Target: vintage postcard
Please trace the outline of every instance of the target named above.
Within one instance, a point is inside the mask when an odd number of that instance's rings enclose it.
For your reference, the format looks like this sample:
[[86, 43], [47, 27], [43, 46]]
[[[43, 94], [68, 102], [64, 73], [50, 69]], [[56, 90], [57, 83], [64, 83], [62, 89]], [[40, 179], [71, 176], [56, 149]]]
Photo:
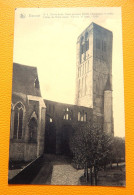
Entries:
[[126, 186], [125, 171], [125, 138], [124, 105], [123, 63], [122, 44], [122, 27], [121, 8], [107, 7], [91, 7], [89, 8], [16, 8], [15, 13], [14, 40], [13, 75], [12, 88], [11, 118], [10, 135], [9, 167], [8, 184], [33, 184], [56, 185], [88, 185], [111, 186]]

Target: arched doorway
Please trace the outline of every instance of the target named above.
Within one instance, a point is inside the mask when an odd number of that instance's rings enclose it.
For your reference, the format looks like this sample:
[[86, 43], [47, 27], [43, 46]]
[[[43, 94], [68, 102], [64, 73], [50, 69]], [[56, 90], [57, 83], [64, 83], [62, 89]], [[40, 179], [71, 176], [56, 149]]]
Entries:
[[37, 142], [37, 120], [33, 117], [32, 117], [29, 122], [29, 126], [28, 124], [29, 130], [29, 141]]
[[46, 120], [45, 135], [45, 143], [44, 147], [45, 145], [44, 151], [45, 153], [49, 153], [54, 154], [56, 153], [56, 128], [54, 123], [53, 118], [48, 115], [46, 116]]
[[62, 154], [67, 155], [71, 155], [70, 146], [68, 145], [70, 145], [69, 141], [70, 143], [70, 139], [73, 133], [73, 129], [71, 125], [63, 125], [62, 130], [62, 145], [61, 150], [62, 148]]

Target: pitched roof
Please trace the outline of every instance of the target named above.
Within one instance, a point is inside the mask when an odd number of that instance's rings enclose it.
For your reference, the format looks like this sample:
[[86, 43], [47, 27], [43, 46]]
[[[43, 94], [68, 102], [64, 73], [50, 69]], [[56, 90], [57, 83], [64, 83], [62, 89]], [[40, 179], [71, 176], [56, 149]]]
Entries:
[[12, 92], [22, 93], [28, 95], [39, 96], [40, 98], [41, 94], [40, 91], [40, 87], [38, 84], [36, 88], [35, 85], [35, 81], [38, 81], [38, 76], [37, 69], [38, 68], [34, 67], [23, 65], [17, 63], [13, 63], [13, 77], [12, 88]]

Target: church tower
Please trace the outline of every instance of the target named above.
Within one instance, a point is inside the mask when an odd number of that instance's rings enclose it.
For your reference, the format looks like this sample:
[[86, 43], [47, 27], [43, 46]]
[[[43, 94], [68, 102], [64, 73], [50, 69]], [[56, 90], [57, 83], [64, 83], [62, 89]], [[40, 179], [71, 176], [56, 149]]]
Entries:
[[[80, 35], [77, 40], [77, 44], [76, 75], [76, 97], [75, 101], [76, 105], [88, 107], [93, 109], [93, 120], [99, 123], [103, 123], [105, 131], [113, 133], [113, 127], [112, 123], [113, 119], [112, 104], [112, 44], [113, 36], [112, 32], [94, 23], [91, 23]], [[107, 109], [110, 109], [109, 113]], [[104, 116], [107, 115], [109, 116]]]

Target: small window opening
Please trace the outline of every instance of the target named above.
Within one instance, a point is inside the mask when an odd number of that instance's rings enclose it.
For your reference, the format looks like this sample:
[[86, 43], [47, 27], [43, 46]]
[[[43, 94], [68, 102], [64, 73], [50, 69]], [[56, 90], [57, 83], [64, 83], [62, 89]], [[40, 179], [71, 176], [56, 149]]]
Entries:
[[38, 76], [35, 80], [34, 85], [35, 88], [39, 88], [39, 83]]
[[69, 117], [67, 113], [66, 115], [66, 119], [67, 121]]
[[78, 112], [78, 121], [80, 121], [80, 117], [81, 113], [79, 112]]
[[53, 121], [51, 117], [49, 121], [50, 121], [51, 124]]
[[84, 113], [84, 122], [88, 121], [87, 120], [87, 113]]

